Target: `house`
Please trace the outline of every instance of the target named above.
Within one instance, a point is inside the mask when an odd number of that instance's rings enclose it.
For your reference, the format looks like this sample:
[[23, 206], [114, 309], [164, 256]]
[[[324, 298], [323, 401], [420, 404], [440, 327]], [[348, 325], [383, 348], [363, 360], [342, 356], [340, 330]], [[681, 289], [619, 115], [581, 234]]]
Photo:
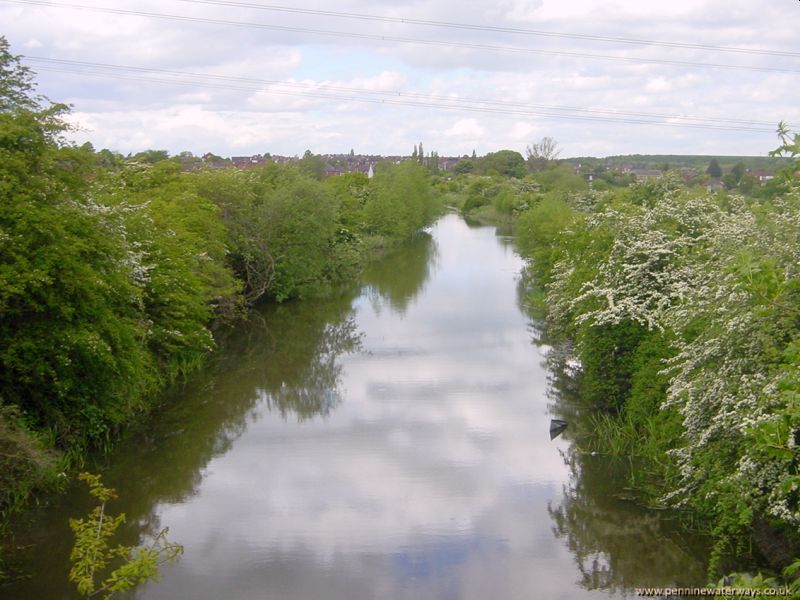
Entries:
[[237, 169], [246, 169], [264, 165], [267, 161], [267, 159], [258, 153], [257, 155], [247, 156], [237, 156], [231, 157], [231, 161]]
[[775, 173], [771, 173], [766, 171], [760, 170], [754, 171], [748, 171], [747, 173], [755, 178], [762, 185], [771, 180], [775, 178]]
[[341, 175], [344, 171], [340, 168], [330, 164], [331, 163], [326, 163], [324, 168], [326, 177], [328, 177]]
[[634, 175], [637, 181], [640, 181], [647, 178], [659, 178], [663, 176], [663, 171], [657, 169], [653, 169], [635, 168], [628, 171]]

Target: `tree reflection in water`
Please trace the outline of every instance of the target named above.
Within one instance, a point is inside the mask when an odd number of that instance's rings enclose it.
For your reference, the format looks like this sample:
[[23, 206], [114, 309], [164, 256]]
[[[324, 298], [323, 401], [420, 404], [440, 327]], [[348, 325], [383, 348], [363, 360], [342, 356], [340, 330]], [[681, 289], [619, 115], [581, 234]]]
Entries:
[[[160, 504], [181, 503], [197, 493], [210, 461], [226, 453], [247, 428], [264, 413], [275, 410], [286, 419], [305, 420], [329, 414], [340, 401], [340, 367], [336, 360], [345, 353], [359, 351], [361, 339], [353, 319], [352, 293], [327, 301], [310, 301], [279, 306], [266, 306], [232, 329], [218, 333], [221, 348], [208, 368], [165, 396], [162, 406], [137, 427], [129, 428], [111, 455], [96, 456], [85, 469], [103, 473], [104, 481], [120, 495], [112, 506], [114, 513], [125, 512], [128, 520], [119, 531], [119, 541], [124, 544], [141, 544], [161, 530]], [[89, 511], [90, 499], [80, 485], [75, 487], [48, 510], [32, 510], [18, 519], [14, 530], [27, 545], [14, 554], [14, 563], [36, 565], [37, 571], [51, 573], [53, 577], [26, 579], [0, 590], [0, 598], [62, 598], [65, 593], [72, 537], [67, 526], [69, 518]]]
[[[629, 460], [589, 454], [580, 450], [581, 441], [586, 435], [587, 417], [593, 410], [580, 402], [576, 380], [577, 365], [568, 341], [559, 336], [546, 322], [531, 314], [531, 331], [534, 344], [546, 348], [545, 365], [549, 373], [548, 394], [552, 401], [548, 408], [551, 416], [568, 422], [569, 426], [562, 436], [570, 445], [561, 453], [570, 471], [570, 481], [563, 486], [560, 498], [548, 506], [555, 536], [563, 540], [574, 557], [579, 574], [578, 583], [587, 590], [599, 590], [622, 595], [631, 594], [636, 586], [686, 587], [706, 584], [706, 559], [709, 550], [708, 541], [682, 530], [677, 513], [644, 508], [634, 503], [627, 488], [632, 476], [636, 476], [636, 465]], [[523, 277], [519, 287], [519, 304], [524, 309], [529, 286]]]
[[366, 286], [365, 292], [372, 300], [372, 304], [376, 313], [380, 314], [380, 303], [378, 299], [384, 299], [397, 313], [404, 314], [410, 304], [423, 290], [436, 264], [437, 252], [436, 242], [430, 234], [422, 232], [410, 242], [395, 250], [391, 251], [380, 260], [367, 267], [362, 278]]
[[570, 482], [564, 485], [559, 504], [547, 507], [553, 521], [555, 535], [564, 540], [574, 557], [580, 575], [579, 584], [589, 590], [602, 590], [615, 593], [631, 592], [633, 588], [651, 586], [684, 587], [705, 584], [705, 565], [701, 557], [702, 541], [681, 534], [678, 523], [660, 511], [648, 510], [621, 498], [630, 467], [627, 462], [581, 453], [573, 445], [564, 455], [571, 472]]

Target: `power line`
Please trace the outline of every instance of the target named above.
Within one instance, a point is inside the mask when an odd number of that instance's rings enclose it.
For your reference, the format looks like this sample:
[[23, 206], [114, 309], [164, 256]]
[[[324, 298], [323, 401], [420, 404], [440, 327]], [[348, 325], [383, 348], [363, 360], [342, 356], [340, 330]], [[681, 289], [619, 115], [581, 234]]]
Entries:
[[456, 48], [461, 48], [503, 52], [552, 56], [563, 56], [586, 59], [628, 62], [643, 64], [658, 64], [687, 67], [715, 68], [784, 73], [800, 73], [800, 69], [699, 62], [667, 59], [629, 57], [565, 51], [547, 50], [474, 43], [445, 41], [359, 33], [276, 25], [243, 21], [233, 21], [220, 19], [167, 14], [65, 3], [57, 3], [44, 0], [0, 0], [8, 3], [84, 10], [103, 13], [135, 16], [186, 22], [200, 23], [298, 33], [304, 33], [329, 37], [338, 37], [385, 42], [390, 42]]
[[776, 56], [800, 57], [800, 52], [766, 49], [746, 48], [682, 42], [594, 35], [498, 26], [483, 25], [402, 17], [391, 17], [358, 13], [300, 8], [226, 0], [175, 0], [183, 3], [225, 6], [289, 13], [404, 24], [412, 24], [446, 28], [505, 33], [534, 36], [561, 38], [675, 48], [698, 49], [734, 53]]
[[319, 91], [310, 92], [278, 90], [274, 89], [265, 90], [261, 87], [210, 82], [169, 80], [137, 75], [127, 76], [123, 74], [55, 66], [43, 66], [40, 70], [96, 77], [104, 77], [131, 81], [156, 83], [168, 85], [198, 87], [227, 90], [254, 91], [266, 91], [270, 94], [289, 96], [306, 97], [317, 99], [323, 98], [343, 101], [395, 106], [401, 106], [445, 110], [453, 110], [489, 114], [501, 114], [523, 116], [535, 116], [550, 119], [557, 119], [654, 126], [759, 133], [774, 133], [773, 128], [766, 128], [706, 123], [683, 123], [647, 120], [642, 118], [624, 117], [620, 118], [600, 116], [568, 114], [556, 114], [535, 110], [504, 108], [456, 103], [445, 104], [435, 102], [388, 98], [368, 98], [353, 96], [345, 96]]
[[[566, 112], [573, 112], [621, 117], [639, 117], [651, 119], [663, 119], [705, 123], [726, 123], [738, 126], [747, 125], [774, 126], [773, 122], [767, 121], [686, 115], [677, 115], [628, 111], [602, 108], [593, 108], [504, 101], [479, 98], [459, 97], [394, 90], [366, 90], [359, 88], [328, 84], [311, 84], [307, 83], [181, 71], [147, 67], [132, 66], [31, 56], [23, 56], [27, 61], [49, 65], [61, 65], [94, 69], [117, 71], [128, 71], [194, 79], [200, 85], [206, 85], [205, 79], [242, 84], [249, 84], [291, 87], [314, 91], [319, 90], [374, 95], [395, 98], [406, 98], [412, 100], [439, 101], [451, 103], [483, 105], [498, 107], [533, 109]], [[263, 87], [239, 88], [263, 92]], [[85, 71], [75, 69], [69, 72], [81, 73]]]

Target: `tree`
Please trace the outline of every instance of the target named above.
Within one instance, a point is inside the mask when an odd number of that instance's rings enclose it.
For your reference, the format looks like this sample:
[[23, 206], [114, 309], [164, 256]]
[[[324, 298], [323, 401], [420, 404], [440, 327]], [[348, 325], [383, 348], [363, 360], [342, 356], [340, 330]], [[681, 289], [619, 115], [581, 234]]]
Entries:
[[774, 157], [779, 157], [784, 156], [792, 158], [794, 163], [791, 167], [778, 171], [782, 179], [791, 180], [796, 177], [797, 172], [800, 171], [800, 133], [792, 133], [786, 123], [782, 121], [778, 124], [777, 133], [782, 144], [776, 149], [769, 152], [769, 156]]
[[512, 150], [501, 150], [496, 152], [487, 154], [479, 160], [480, 170], [486, 174], [497, 174], [510, 177], [521, 178], [526, 175], [526, 169], [524, 160], [520, 153]]
[[472, 172], [474, 169], [474, 161], [470, 159], [466, 158], [461, 158], [456, 164], [454, 168], [455, 174], [463, 174]]
[[439, 156], [437, 151], [432, 151], [430, 156], [429, 165], [429, 169], [432, 174], [438, 174], [439, 170]]
[[88, 177], [94, 158], [89, 152], [63, 143], [60, 134], [68, 128], [60, 116], [67, 109], [61, 104], [40, 108], [41, 98], [22, 98], [33, 90], [27, 71], [8, 50], [5, 40], [0, 41], [0, 107], [0, 147], [3, 158], [0, 162], [0, 294], [0, 398], [20, 408], [26, 423], [35, 428], [49, 427], [57, 446], [67, 447], [88, 437], [100, 436], [135, 410], [141, 391], [153, 382], [152, 365], [139, 341], [147, 332], [138, 305], [142, 295], [135, 283], [133, 255], [128, 252], [117, 213], [105, 210], [87, 196]]
[[540, 171], [548, 167], [551, 163], [557, 159], [560, 154], [558, 147], [558, 143], [551, 137], [543, 137], [541, 141], [532, 145], [527, 146], [526, 151], [528, 167], [532, 171]]
[[706, 173], [713, 178], [720, 178], [722, 175], [722, 170], [716, 158], [712, 158], [707, 169], [706, 168]]
[[722, 182], [725, 188], [729, 190], [735, 189], [737, 187], [738, 183], [735, 173], [726, 173], [721, 179]]
[[134, 161], [152, 164], [169, 159], [169, 152], [166, 150], [154, 150], [146, 150], [138, 153], [132, 157]]
[[314, 155], [310, 150], [306, 150], [302, 158], [298, 163], [298, 166], [302, 172], [320, 181], [324, 180], [326, 175], [326, 167], [324, 159], [318, 155]]
[[743, 177], [746, 173], [746, 168], [743, 162], [739, 161], [741, 162], [737, 162], [731, 170], [731, 174], [734, 176], [737, 186], [741, 181]]
[[0, 112], [24, 109], [33, 110], [40, 108], [42, 97], [32, 95], [35, 88], [32, 71], [20, 62], [20, 57], [10, 53], [10, 47], [5, 37], [0, 36]]
[[422, 227], [429, 223], [436, 213], [436, 202], [432, 192], [429, 175], [426, 169], [408, 160], [398, 165], [389, 165], [378, 170], [371, 182], [371, 189], [364, 208], [368, 227], [371, 233], [381, 235], [391, 241], [401, 241], [409, 238]]

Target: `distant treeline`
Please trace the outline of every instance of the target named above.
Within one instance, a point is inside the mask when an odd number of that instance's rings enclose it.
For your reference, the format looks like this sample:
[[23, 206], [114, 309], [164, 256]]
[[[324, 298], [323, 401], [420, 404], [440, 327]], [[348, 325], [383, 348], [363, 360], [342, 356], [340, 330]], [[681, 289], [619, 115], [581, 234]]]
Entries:
[[236, 318], [250, 305], [263, 300], [284, 301], [328, 294], [340, 284], [356, 280], [366, 259], [377, 248], [402, 242], [433, 220], [440, 210], [426, 169], [416, 163], [381, 164], [371, 180], [358, 172], [321, 181], [300, 167], [269, 166], [249, 171], [219, 170], [184, 172], [176, 161], [119, 161], [103, 167], [105, 157], [63, 141], [65, 108], [34, 96], [32, 76], [0, 37], [0, 396], [0, 509], [22, 499], [30, 487], [52, 479], [53, 471], [63, 465], [55, 453], [78, 461], [87, 447], [107, 443], [112, 432], [148, 408], [162, 387], [196, 368], [214, 347], [213, 325]]
[[784, 157], [752, 156], [670, 155], [647, 155], [635, 154], [633, 155], [614, 155], [601, 158], [597, 157], [572, 157], [564, 160], [573, 165], [591, 168], [597, 165], [602, 165], [610, 169], [626, 167], [639, 169], [692, 168], [704, 172], [712, 160], [716, 160], [724, 169], [728, 170], [738, 163], [742, 163], [749, 170], [768, 170], [773, 172], [791, 165], [791, 160]]

